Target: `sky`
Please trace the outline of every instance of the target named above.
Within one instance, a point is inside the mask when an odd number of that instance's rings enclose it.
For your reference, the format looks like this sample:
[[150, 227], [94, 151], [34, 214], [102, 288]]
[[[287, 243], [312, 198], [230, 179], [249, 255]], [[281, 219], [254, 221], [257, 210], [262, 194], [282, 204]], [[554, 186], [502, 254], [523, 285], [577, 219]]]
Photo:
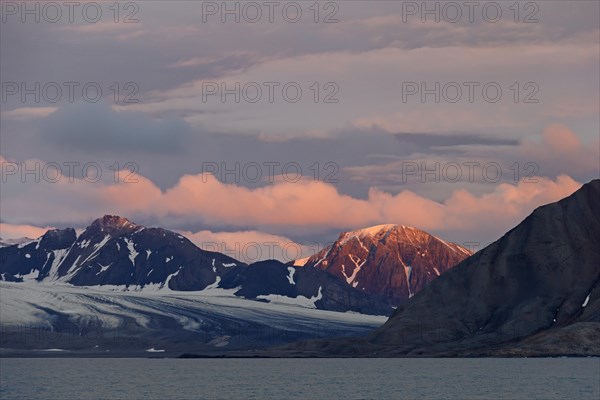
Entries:
[[104, 214], [118, 214], [144, 226], [159, 226], [185, 234], [203, 248], [225, 252], [247, 261], [276, 257], [285, 261], [308, 256], [336, 239], [341, 232], [379, 224], [408, 224], [475, 250], [495, 240], [540, 206], [570, 195], [584, 183], [600, 176], [600, 3], [593, 1], [483, 2], [469, 8], [462, 2], [350, 1], [238, 2], [147, 1], [143, 2], [80, 2], [70, 8], [61, 2], [2, 2], [0, 28], [0, 164], [2, 168], [0, 199], [0, 237], [37, 237], [50, 228], [83, 227]]

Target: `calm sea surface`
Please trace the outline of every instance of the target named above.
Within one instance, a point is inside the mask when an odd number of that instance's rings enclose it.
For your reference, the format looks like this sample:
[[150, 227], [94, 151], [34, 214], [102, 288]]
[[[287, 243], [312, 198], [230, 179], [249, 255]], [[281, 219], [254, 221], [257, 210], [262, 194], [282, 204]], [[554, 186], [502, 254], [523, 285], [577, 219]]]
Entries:
[[181, 359], [0, 359], [0, 399], [55, 400], [111, 399], [159, 400], [174, 399], [395, 399], [595, 399], [600, 399], [600, 358], [568, 359]]

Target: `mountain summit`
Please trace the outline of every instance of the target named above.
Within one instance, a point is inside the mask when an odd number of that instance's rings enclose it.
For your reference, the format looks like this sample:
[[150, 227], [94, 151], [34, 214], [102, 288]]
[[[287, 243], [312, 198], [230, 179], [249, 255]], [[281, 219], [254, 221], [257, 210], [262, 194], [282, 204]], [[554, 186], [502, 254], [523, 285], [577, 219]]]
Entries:
[[112, 230], [126, 228], [137, 228], [138, 226], [130, 221], [126, 218], [118, 216], [112, 215], [106, 215], [93, 221], [90, 227], [95, 228], [102, 230]]
[[353, 287], [365, 292], [379, 295], [387, 298], [391, 305], [396, 306], [402, 303], [417, 293], [430, 282], [461, 261], [471, 255], [470, 251], [456, 244], [447, 242], [417, 228], [401, 225], [385, 224], [341, 233], [335, 243], [305, 260], [298, 260], [294, 265], [303, 265], [308, 268], [317, 268], [328, 272], [343, 280]]
[[16, 246], [5, 247], [1, 249], [0, 277], [5, 281], [45, 280], [66, 282], [78, 286], [99, 286], [106, 285], [143, 288], [149, 286], [174, 290], [201, 290], [217, 281], [221, 275], [229, 271], [228, 267], [237, 265], [238, 261], [219, 253], [208, 252], [200, 249], [187, 239], [177, 233], [160, 228], [148, 228], [133, 223], [125, 218], [109, 214], [95, 220], [78, 235], [74, 229], [52, 230], [34, 241]]

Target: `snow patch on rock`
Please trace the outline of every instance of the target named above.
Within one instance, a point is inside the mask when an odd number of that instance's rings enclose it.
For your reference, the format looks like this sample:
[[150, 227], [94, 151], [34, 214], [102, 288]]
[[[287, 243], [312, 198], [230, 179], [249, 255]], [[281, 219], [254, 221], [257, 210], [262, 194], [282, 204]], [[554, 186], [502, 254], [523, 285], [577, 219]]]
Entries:
[[289, 273], [287, 276], [287, 278], [289, 282], [291, 285], [295, 285], [294, 277], [295, 271], [296, 273], [295, 268], [291, 267], [289, 267], [287, 268]]

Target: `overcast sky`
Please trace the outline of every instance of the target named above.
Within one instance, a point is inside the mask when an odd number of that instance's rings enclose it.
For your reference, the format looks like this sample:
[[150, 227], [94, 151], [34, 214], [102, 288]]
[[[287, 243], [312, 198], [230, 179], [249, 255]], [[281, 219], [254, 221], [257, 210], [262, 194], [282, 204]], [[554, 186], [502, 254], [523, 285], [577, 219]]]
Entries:
[[185, 233], [199, 243], [300, 243], [304, 245], [335, 240], [339, 232], [384, 223], [412, 225], [457, 243], [494, 241], [540, 205], [563, 198], [599, 174], [600, 9], [597, 1], [498, 2], [480, 2], [471, 10], [460, 2], [411, 2], [376, 1], [274, 2], [271, 9], [262, 2], [223, 2], [161, 1], [115, 2], [83, 2], [71, 9], [60, 3], [30, 2], [25, 10], [20, 2], [3, 2], [0, 29], [2, 98], [0, 115], [2, 178], [0, 228], [2, 237], [36, 236], [49, 227], [84, 227], [103, 214], [120, 214], [139, 224], [163, 227]]

